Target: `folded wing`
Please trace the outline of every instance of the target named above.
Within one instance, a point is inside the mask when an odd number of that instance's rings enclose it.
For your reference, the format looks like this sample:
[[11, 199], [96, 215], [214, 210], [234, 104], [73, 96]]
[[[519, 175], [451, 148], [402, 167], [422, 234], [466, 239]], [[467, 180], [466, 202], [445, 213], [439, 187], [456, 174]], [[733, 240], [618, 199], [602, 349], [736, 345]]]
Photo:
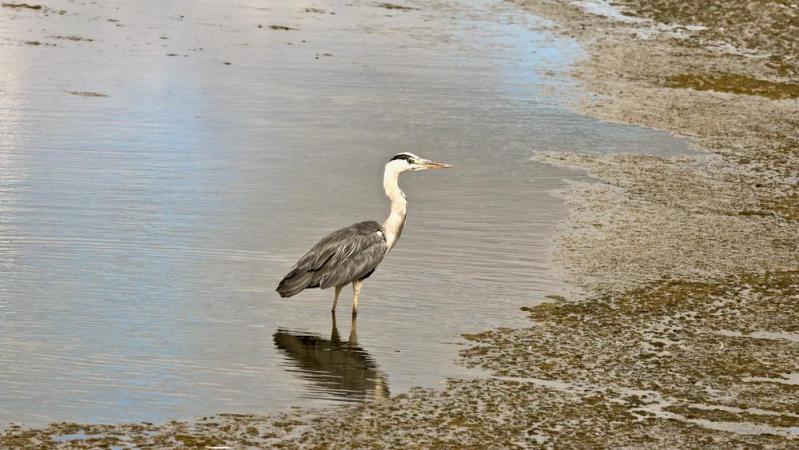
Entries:
[[319, 287], [323, 289], [333, 286], [340, 286], [369, 277], [381, 262], [387, 251], [387, 245], [381, 225], [373, 221], [365, 221], [334, 231], [316, 244], [297, 262], [278, 285], [277, 292], [283, 297], [292, 297], [307, 288]]

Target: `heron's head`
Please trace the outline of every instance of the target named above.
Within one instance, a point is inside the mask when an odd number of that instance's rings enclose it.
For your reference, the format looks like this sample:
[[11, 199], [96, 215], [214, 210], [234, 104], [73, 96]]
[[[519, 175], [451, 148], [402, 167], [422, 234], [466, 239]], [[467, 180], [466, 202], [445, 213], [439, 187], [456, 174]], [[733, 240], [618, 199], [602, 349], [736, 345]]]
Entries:
[[387, 164], [387, 166], [392, 168], [398, 172], [413, 171], [432, 169], [439, 169], [452, 167], [451, 165], [422, 158], [410, 152], [405, 152], [395, 155]]

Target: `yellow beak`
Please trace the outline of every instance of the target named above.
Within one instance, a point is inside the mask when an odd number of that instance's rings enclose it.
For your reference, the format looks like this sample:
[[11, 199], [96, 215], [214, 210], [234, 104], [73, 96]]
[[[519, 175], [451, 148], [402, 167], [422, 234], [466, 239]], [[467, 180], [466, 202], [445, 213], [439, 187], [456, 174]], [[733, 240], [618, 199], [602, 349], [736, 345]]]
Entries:
[[453, 166], [449, 164], [438, 162], [426, 160], [425, 161], [421, 163], [425, 168], [429, 169], [433, 169], [452, 168]]

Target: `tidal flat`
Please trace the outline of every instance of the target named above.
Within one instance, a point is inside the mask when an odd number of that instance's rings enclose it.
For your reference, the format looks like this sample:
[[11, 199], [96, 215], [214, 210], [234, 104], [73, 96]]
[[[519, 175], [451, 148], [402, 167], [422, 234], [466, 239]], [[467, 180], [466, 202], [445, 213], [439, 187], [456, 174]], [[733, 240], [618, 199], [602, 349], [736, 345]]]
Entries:
[[487, 371], [488, 376], [453, 378], [442, 389], [414, 389], [377, 402], [325, 409], [296, 409], [274, 414], [222, 414], [185, 421], [102, 425], [59, 423], [37, 428], [10, 426], [0, 436], [0, 446], [14, 448], [204, 448], [210, 446], [252, 448], [794, 448], [799, 438], [799, 213], [799, 101], [795, 98], [797, 5], [782, 1], [754, 9], [745, 2], [705, 1], [700, 9], [689, 2], [632, 0], [590, 8], [570, 2], [518, 0], [513, 3], [551, 21], [548, 30], [575, 38], [587, 53], [571, 74], [585, 94], [574, 97], [574, 109], [601, 120], [646, 126], [692, 138], [699, 152], [690, 155], [584, 154], [558, 150], [537, 152], [532, 160], [561, 168], [585, 170], [593, 179], [570, 182], [559, 191], [568, 206], [568, 216], [560, 223], [555, 258], [569, 287], [518, 311], [530, 323], [468, 333], [460, 363]]

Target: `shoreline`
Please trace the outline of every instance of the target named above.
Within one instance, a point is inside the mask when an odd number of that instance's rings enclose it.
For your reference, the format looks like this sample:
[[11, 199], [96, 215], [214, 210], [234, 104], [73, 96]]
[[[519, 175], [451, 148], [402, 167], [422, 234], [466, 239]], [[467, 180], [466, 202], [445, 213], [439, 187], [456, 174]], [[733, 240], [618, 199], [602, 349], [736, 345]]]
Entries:
[[[749, 41], [739, 37], [723, 43], [711, 16], [698, 24], [661, 26], [646, 19], [681, 21], [680, 11], [652, 9], [645, 0], [624, 2], [640, 20], [617, 20], [592, 14], [565, 1], [512, 2], [556, 23], [554, 30], [580, 40], [588, 55], [573, 74], [587, 93], [576, 109], [592, 117], [656, 128], [691, 137], [705, 153], [667, 158], [641, 155], [590, 155], [542, 151], [533, 158], [558, 166], [586, 170], [599, 181], [591, 183], [573, 182], [562, 192], [571, 212], [559, 238], [557, 257], [571, 284], [583, 294], [524, 309], [533, 321], [529, 328], [492, 330], [466, 336], [473, 346], [461, 352], [464, 365], [489, 369], [495, 377], [452, 381], [441, 391], [415, 389], [384, 402], [328, 410], [294, 411], [268, 416], [225, 414], [190, 422], [114, 425], [55, 424], [42, 429], [7, 428], [0, 436], [0, 447], [56, 446], [53, 436], [76, 435], [76, 439], [59, 442], [64, 448], [90, 448], [113, 445], [211, 447], [334, 448], [339, 446], [464, 448], [546, 446], [666, 448], [704, 446], [787, 448], [799, 438], [799, 352], [799, 181], [799, 101], [791, 97], [796, 80], [794, 60], [761, 56], [766, 50], [778, 54], [791, 46], [779, 40], [738, 49]], [[730, 27], [726, 14], [718, 22]], [[710, 66], [714, 73], [695, 73]]]

